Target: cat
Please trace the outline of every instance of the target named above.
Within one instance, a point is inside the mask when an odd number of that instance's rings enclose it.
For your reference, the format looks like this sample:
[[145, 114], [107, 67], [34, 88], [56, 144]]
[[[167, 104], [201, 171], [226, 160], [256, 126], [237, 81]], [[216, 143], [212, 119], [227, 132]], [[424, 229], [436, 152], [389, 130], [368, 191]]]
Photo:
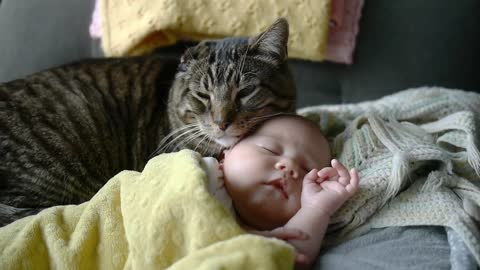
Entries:
[[195, 150], [204, 155], [217, 156], [223, 149], [231, 146], [263, 121], [276, 114], [293, 113], [296, 107], [296, 87], [287, 62], [288, 22], [281, 17], [265, 31], [255, 37], [233, 37], [217, 40], [203, 41], [185, 51], [180, 60], [154, 54], [135, 57], [86, 60], [37, 73], [26, 78], [5, 83], [0, 85], [0, 226], [54, 205], [78, 204], [88, 200], [113, 176], [122, 170], [142, 170], [149, 158], [159, 154], [186, 148]]

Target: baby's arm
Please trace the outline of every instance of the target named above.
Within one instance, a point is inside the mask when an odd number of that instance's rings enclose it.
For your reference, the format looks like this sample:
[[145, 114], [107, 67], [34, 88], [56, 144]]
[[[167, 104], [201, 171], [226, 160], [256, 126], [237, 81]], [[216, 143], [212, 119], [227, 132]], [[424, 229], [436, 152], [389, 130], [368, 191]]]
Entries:
[[305, 240], [295, 239], [286, 240], [295, 247], [300, 257], [297, 256], [297, 269], [309, 268], [319, 253], [322, 241], [324, 237], [331, 215], [347, 200], [358, 190], [359, 183], [358, 172], [354, 169], [348, 171], [341, 163], [336, 160], [331, 160], [332, 167], [325, 168], [320, 171], [314, 170], [310, 171], [304, 178], [300, 210], [289, 221], [284, 228], [294, 228], [303, 231], [310, 236]]
[[297, 254], [296, 261], [296, 265], [295, 269], [309, 269], [309, 268], [317, 256], [321, 246], [322, 241], [329, 223], [330, 217], [320, 212], [319, 213], [301, 208], [289, 221], [285, 226], [287, 228], [295, 228], [300, 230], [309, 235], [309, 236], [306, 240], [296, 239], [287, 239], [286, 241], [294, 246]]

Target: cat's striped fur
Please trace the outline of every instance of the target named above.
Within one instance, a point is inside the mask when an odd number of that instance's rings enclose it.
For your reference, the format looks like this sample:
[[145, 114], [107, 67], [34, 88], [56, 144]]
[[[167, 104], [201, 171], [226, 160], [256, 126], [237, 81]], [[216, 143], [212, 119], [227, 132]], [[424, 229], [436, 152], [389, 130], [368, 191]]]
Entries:
[[295, 87], [286, 63], [286, 45], [288, 37], [288, 23], [281, 18], [265, 32], [253, 38], [234, 38], [203, 42], [187, 50], [181, 60], [151, 55], [131, 58], [88, 60], [38, 73], [27, 78], [10, 82], [0, 85], [0, 225], [7, 224], [21, 217], [38, 212], [42, 208], [62, 204], [78, 204], [91, 198], [105, 183], [109, 178], [124, 169], [141, 170], [152, 155], [184, 148], [194, 149], [205, 155], [217, 155], [221, 149], [232, 145], [259, 123], [274, 114], [292, 112], [295, 108]]

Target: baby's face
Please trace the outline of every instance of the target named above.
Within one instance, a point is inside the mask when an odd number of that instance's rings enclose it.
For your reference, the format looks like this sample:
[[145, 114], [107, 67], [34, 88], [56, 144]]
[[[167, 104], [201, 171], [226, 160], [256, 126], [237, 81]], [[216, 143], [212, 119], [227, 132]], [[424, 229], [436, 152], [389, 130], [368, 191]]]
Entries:
[[303, 178], [311, 169], [320, 169], [328, 165], [330, 160], [330, 153], [327, 141], [314, 124], [298, 118], [289, 116], [281, 116], [268, 121], [264, 124], [254, 133], [241, 141], [230, 150], [226, 151], [223, 166], [226, 188], [240, 217], [246, 224], [262, 230], [268, 230], [284, 225], [300, 208], [300, 204]]

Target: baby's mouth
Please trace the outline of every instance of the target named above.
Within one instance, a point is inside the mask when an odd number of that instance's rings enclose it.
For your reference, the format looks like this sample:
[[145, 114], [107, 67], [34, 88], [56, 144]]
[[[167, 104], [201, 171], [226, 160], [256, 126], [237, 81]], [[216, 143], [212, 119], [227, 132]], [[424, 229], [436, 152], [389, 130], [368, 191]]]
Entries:
[[286, 190], [287, 186], [286, 180], [281, 178], [273, 180], [272, 180], [267, 183], [267, 185], [271, 185], [272, 186], [276, 189], [281, 192], [285, 199], [287, 199], [289, 198], [288, 194]]

